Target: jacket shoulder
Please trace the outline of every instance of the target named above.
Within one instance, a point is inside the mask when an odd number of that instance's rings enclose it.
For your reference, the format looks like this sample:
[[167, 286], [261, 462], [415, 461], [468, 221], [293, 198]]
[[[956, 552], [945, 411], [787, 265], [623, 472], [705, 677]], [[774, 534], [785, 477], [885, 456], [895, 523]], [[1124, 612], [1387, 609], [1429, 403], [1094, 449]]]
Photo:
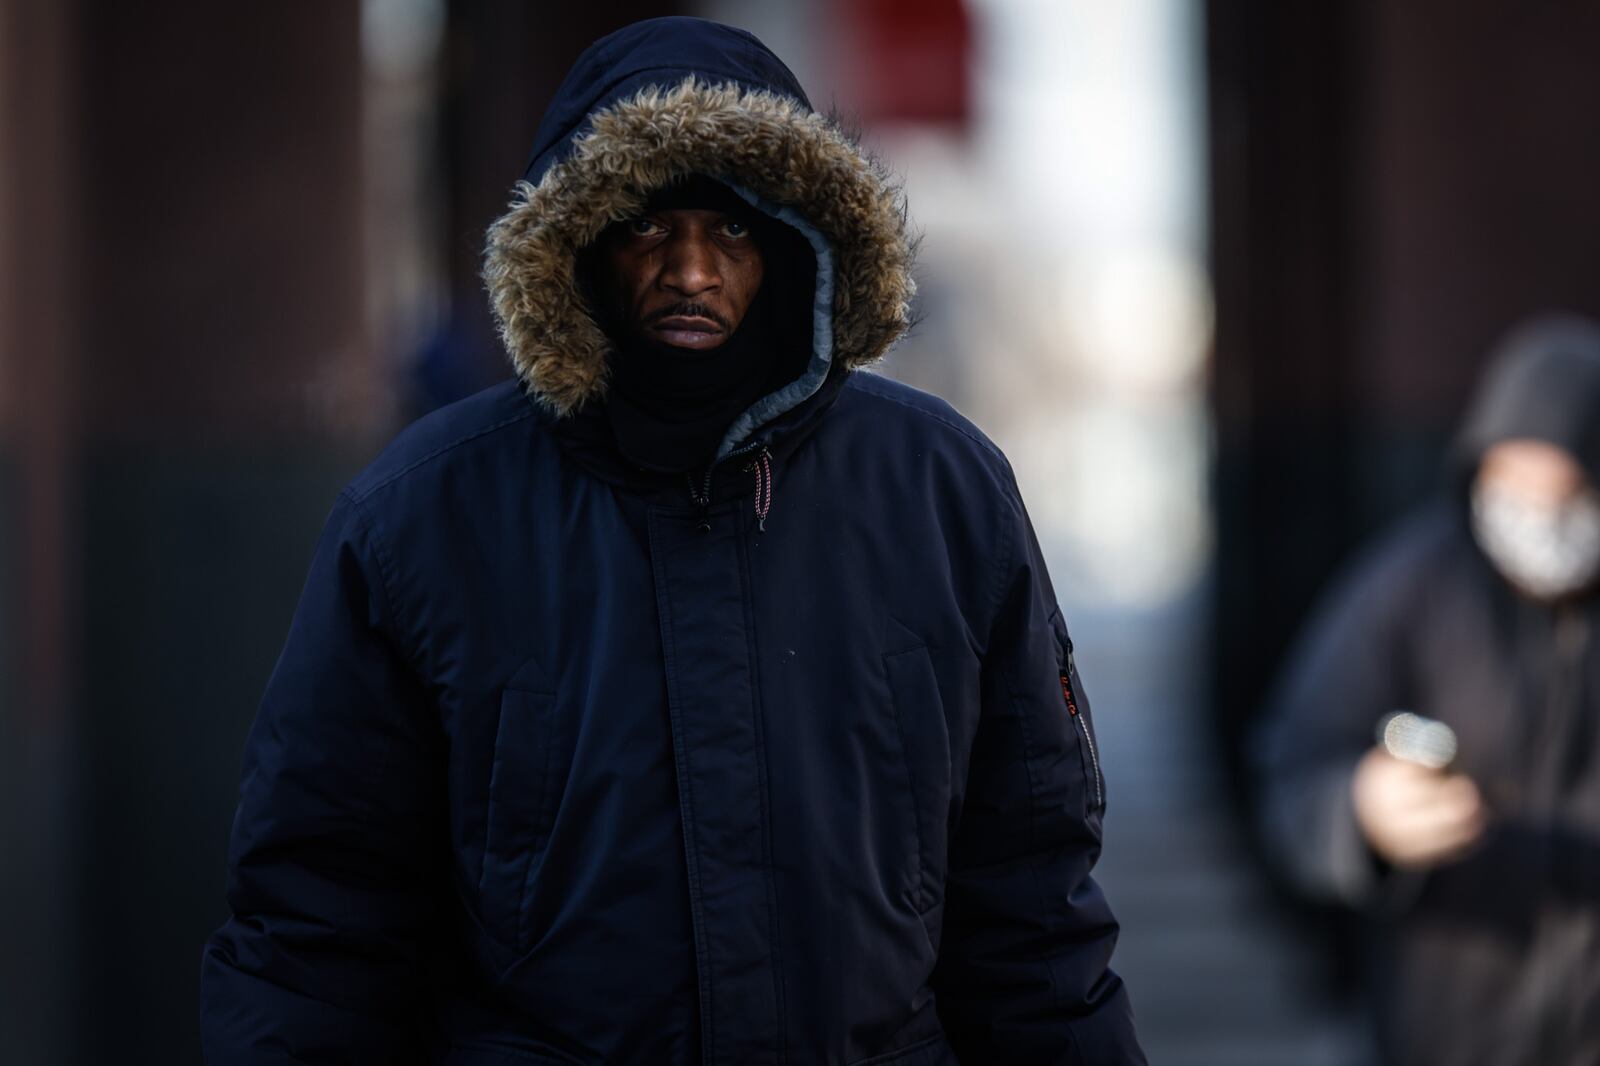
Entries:
[[1423, 503], [1404, 513], [1354, 554], [1343, 567], [1335, 585], [1362, 589], [1361, 595], [1380, 595], [1400, 603], [1417, 601], [1416, 591], [1442, 579], [1444, 571], [1458, 570], [1472, 551], [1470, 537], [1455, 501], [1442, 496]]
[[1467, 572], [1463, 565], [1473, 549], [1463, 523], [1444, 500], [1423, 502], [1395, 519], [1338, 565], [1319, 591], [1281, 676], [1280, 691], [1270, 702], [1273, 706], [1307, 700], [1302, 695], [1284, 695], [1312, 690], [1326, 671], [1350, 669], [1327, 665], [1333, 660], [1392, 655], [1429, 627], [1441, 604], [1451, 601], [1450, 591], [1461, 589]]
[[386, 488], [451, 462], [465, 450], [483, 446], [505, 430], [533, 421], [537, 413], [515, 380], [503, 382], [431, 412], [404, 428], [365, 469], [349, 482], [344, 494], [359, 504]]
[[880, 439], [888, 439], [916, 449], [933, 448], [942, 454], [962, 456], [985, 468], [1003, 483], [1013, 479], [1009, 462], [999, 447], [979, 428], [944, 399], [876, 372], [859, 370], [851, 372], [838, 405]]

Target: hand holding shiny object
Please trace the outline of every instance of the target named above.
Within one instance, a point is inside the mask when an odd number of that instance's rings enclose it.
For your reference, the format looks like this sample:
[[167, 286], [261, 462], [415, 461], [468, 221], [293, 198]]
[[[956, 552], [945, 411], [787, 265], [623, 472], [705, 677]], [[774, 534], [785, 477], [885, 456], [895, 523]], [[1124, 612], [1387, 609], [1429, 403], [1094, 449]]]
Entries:
[[1426, 869], [1462, 856], [1480, 839], [1487, 823], [1487, 811], [1476, 784], [1465, 775], [1444, 770], [1456, 756], [1455, 735], [1447, 725], [1405, 711], [1387, 717], [1379, 724], [1378, 743], [1361, 757], [1351, 778], [1350, 793], [1357, 824], [1374, 853], [1398, 869]]

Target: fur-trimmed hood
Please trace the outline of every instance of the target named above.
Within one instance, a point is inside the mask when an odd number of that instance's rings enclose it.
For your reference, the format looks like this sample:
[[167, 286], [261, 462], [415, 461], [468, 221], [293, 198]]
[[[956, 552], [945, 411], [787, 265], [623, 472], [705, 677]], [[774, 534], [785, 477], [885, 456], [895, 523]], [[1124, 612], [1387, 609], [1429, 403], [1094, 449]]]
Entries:
[[781, 400], [747, 412], [746, 425], [793, 407], [816, 391], [832, 362], [851, 369], [875, 361], [906, 330], [914, 284], [903, 200], [884, 169], [833, 121], [815, 112], [790, 71], [748, 32], [699, 18], [663, 18], [637, 23], [598, 41], [580, 56], [545, 115], [527, 172], [508, 211], [488, 231], [484, 276], [501, 336], [517, 373], [537, 400], [556, 416], [569, 415], [606, 392], [610, 342], [588, 312], [576, 274], [577, 255], [609, 224], [639, 211], [651, 192], [690, 172], [723, 180], [758, 207], [798, 229], [810, 240], [818, 262], [812, 364]]

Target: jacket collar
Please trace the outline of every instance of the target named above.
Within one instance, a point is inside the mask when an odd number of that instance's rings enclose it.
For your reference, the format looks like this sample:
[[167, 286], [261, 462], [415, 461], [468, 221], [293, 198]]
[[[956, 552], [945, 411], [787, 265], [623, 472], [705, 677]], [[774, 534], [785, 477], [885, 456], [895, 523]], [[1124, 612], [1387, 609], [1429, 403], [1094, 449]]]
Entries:
[[758, 428], [738, 447], [703, 469], [684, 475], [646, 469], [629, 462], [617, 447], [602, 398], [591, 401], [569, 416], [558, 416], [523, 387], [523, 392], [535, 409], [535, 417], [547, 427], [569, 461], [590, 475], [630, 493], [658, 503], [683, 506], [697, 505], [702, 493], [711, 505], [745, 497], [757, 487], [752, 461], [764, 451], [780, 467], [817, 428], [842, 391], [852, 371], [841, 364], [833, 364], [819, 388], [783, 414]]

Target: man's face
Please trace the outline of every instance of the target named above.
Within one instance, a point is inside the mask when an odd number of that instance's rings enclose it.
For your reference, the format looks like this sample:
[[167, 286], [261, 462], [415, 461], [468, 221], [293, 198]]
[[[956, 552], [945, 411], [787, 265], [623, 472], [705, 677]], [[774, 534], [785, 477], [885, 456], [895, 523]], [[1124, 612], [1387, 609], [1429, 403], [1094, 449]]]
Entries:
[[1486, 450], [1472, 488], [1472, 519], [1475, 538], [1502, 574], [1514, 585], [1536, 600], [1550, 602], [1594, 588], [1600, 579], [1600, 493], [1588, 481], [1576, 458], [1563, 450], [1538, 440], [1503, 440]]
[[1504, 491], [1521, 499], [1530, 506], [1554, 509], [1562, 507], [1589, 487], [1583, 469], [1571, 454], [1551, 444], [1531, 439], [1513, 439], [1494, 444], [1484, 454], [1477, 475], [1478, 484], [1482, 487]]
[[701, 350], [717, 349], [735, 331], [753, 302], [763, 280], [763, 255], [746, 224], [733, 214], [708, 209], [662, 209], [611, 226], [600, 236], [598, 266], [602, 298], [614, 309], [622, 325], [642, 337], [678, 347]]

